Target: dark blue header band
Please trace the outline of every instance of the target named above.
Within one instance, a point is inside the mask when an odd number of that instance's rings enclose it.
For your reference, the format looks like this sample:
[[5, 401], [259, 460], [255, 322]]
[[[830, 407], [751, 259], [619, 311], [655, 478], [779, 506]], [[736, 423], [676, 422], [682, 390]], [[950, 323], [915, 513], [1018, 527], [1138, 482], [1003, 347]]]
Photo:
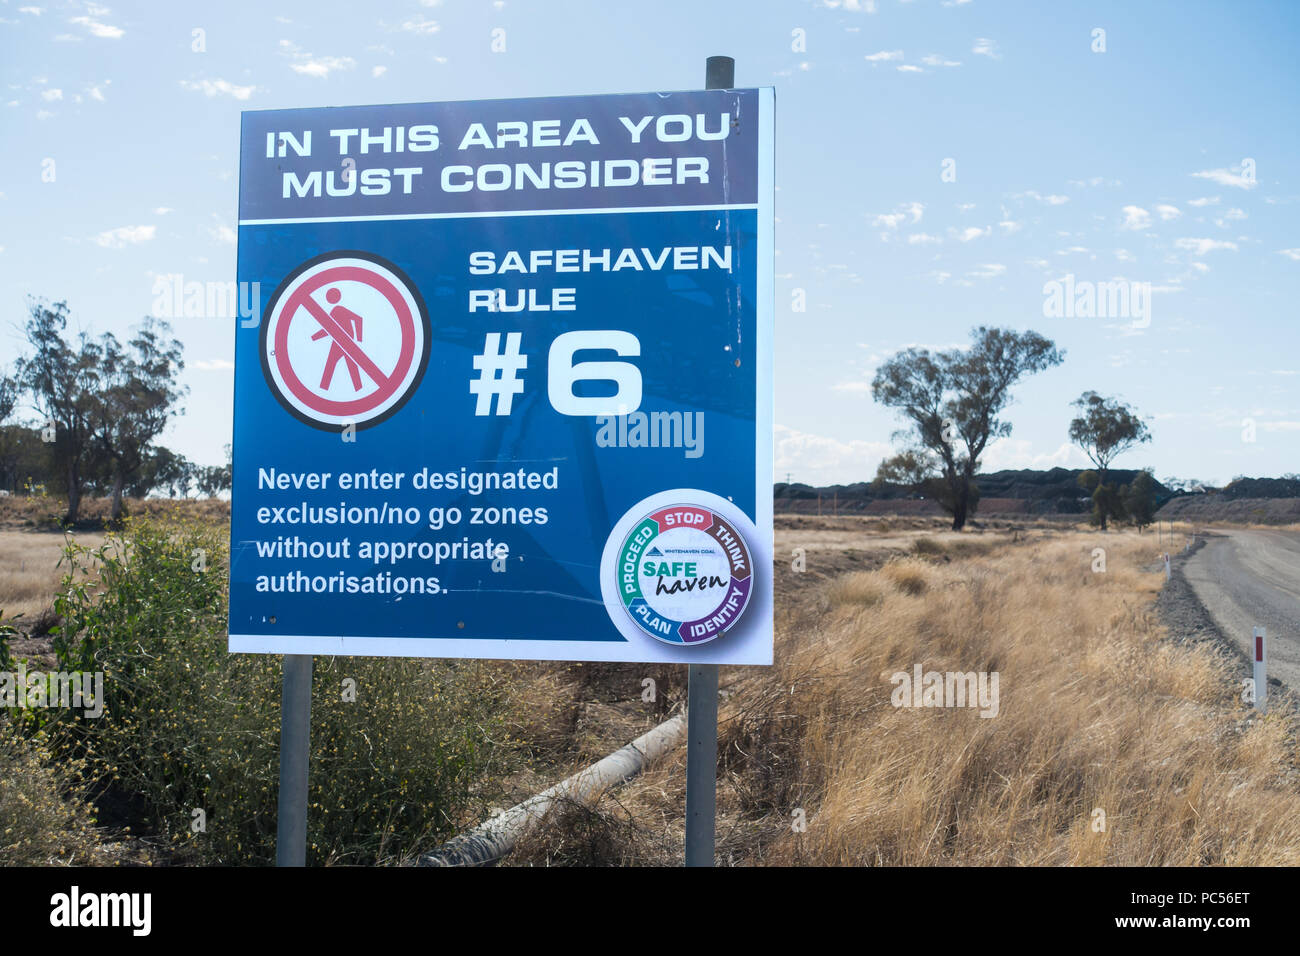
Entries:
[[243, 112], [241, 121], [240, 222], [353, 217], [416, 216], [580, 209], [745, 205], [757, 203], [756, 159], [759, 142], [758, 90], [719, 90]]

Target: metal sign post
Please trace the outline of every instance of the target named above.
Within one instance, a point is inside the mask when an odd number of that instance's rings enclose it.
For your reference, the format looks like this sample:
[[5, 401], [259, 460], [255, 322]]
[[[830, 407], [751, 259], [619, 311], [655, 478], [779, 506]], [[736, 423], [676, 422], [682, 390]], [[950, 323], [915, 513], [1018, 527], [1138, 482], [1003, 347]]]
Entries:
[[[717, 730], [718, 667], [714, 664], [690, 665], [688, 672], [688, 738], [686, 812], [685, 866], [714, 866], [716, 805]], [[734, 87], [734, 58], [714, 55], [706, 60], [706, 89], [729, 89]]]
[[277, 838], [276, 847], [277, 867], [303, 867], [306, 862], [306, 825], [310, 739], [310, 722], [313, 658], [309, 655], [285, 655], [283, 659], [283, 674], [280, 755], [280, 787], [278, 797]]

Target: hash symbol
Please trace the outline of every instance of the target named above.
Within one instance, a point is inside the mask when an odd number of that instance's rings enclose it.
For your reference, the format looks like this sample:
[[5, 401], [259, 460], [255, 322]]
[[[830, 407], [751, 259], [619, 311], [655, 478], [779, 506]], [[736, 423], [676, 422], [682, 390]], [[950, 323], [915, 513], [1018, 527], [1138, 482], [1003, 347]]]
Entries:
[[480, 373], [478, 378], [472, 378], [469, 386], [471, 394], [477, 395], [475, 416], [486, 416], [492, 414], [492, 396], [497, 396], [496, 415], [510, 415], [514, 395], [523, 393], [524, 384], [517, 373], [527, 367], [527, 356], [520, 354], [521, 332], [509, 332], [507, 336], [505, 351], [501, 350], [501, 333], [486, 333], [483, 353], [473, 357], [473, 366]]

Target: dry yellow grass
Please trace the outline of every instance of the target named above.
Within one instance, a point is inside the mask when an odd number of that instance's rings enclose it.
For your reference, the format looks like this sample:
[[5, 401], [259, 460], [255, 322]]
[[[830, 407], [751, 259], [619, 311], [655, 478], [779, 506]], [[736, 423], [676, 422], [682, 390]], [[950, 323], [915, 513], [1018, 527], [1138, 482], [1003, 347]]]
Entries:
[[[50, 607], [62, 573], [57, 567], [65, 542], [63, 533], [56, 529], [55, 519], [66, 510], [66, 502], [52, 498], [0, 497], [0, 608], [8, 620], [21, 612], [28, 623]], [[228, 520], [228, 502], [212, 499], [174, 501], [166, 499], [131, 499], [126, 503], [131, 514], [177, 514], [219, 524]], [[110, 503], [108, 499], [83, 499], [82, 516], [86, 524], [96, 526], [108, 517]], [[76, 530], [72, 535], [85, 547], [97, 548], [104, 542], [104, 534], [97, 530]]]
[[[7, 620], [23, 613], [28, 621], [50, 607], [63, 572], [57, 568], [64, 546], [63, 534], [45, 532], [1, 530], [0, 535], [0, 606]], [[80, 531], [75, 538], [87, 547], [98, 547], [103, 542], [103, 534]]]
[[885, 582], [901, 593], [914, 596], [922, 594], [929, 588], [932, 576], [932, 568], [922, 560], [912, 558], [891, 560], [877, 573]]
[[[1080, 534], [968, 563], [920, 568], [910, 561], [892, 562], [876, 573], [890, 589], [874, 609], [845, 603], [828, 611], [823, 628], [784, 635], [780, 683], [788, 687], [818, 676], [805, 698], [787, 694], [783, 706], [803, 716], [802, 757], [824, 776], [804, 834], [786, 830], [765, 861], [840, 864], [973, 864], [1294, 865], [1300, 862], [1300, 804], [1294, 760], [1294, 714], [1247, 721], [1237, 677], [1226, 659], [1209, 648], [1170, 643], [1148, 608], [1163, 576], [1143, 568], [1150, 560], [1147, 536]], [[927, 670], [1000, 672], [999, 715], [982, 719], [974, 710], [893, 707], [889, 675], [920, 664]], [[1092, 547], [1105, 546], [1108, 571], [1092, 573]]]
[[838, 606], [851, 605], [871, 606], [877, 604], [885, 598], [885, 587], [879, 575], [869, 572], [853, 572], [836, 577], [827, 587], [827, 596], [832, 605]]
[[[1300, 865], [1300, 796], [1295, 713], [1280, 707], [1261, 720], [1239, 700], [1241, 674], [1224, 654], [1209, 646], [1176, 643], [1157, 622], [1151, 604], [1162, 583], [1149, 534], [1078, 532], [1002, 549], [989, 557], [927, 564], [911, 557], [831, 581], [778, 635], [776, 667], [723, 672], [734, 685], [721, 725], [718, 842], [723, 863], [830, 865]], [[669, 863], [680, 850], [680, 807], [684, 754], [676, 753], [605, 805], [612, 818], [666, 822], [661, 833], [643, 825], [644, 858]], [[892, 675], [920, 664], [929, 672], [999, 672], [998, 716], [983, 719], [974, 708], [894, 707]], [[1092, 573], [1093, 548], [1106, 548], [1107, 572]], [[791, 827], [801, 809], [806, 831]]]

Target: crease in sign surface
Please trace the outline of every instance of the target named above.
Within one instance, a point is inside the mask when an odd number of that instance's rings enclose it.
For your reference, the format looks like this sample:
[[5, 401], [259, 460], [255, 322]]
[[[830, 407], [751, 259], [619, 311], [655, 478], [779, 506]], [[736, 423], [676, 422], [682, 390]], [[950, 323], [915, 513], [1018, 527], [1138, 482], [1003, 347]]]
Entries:
[[[241, 147], [238, 280], [276, 289], [255, 329], [236, 328], [229, 646], [237, 652], [760, 664], [772, 662], [772, 554], [773, 96], [770, 90], [709, 91], [245, 112]], [[637, 526], [653, 516], [657, 537], [639, 568], [640, 596], [620, 595], [612, 561]], [[344, 159], [355, 160], [354, 181], [342, 188], [338, 172]], [[591, 136], [553, 137], [553, 130], [591, 129]], [[696, 515], [698, 523], [672, 524], [674, 513]]]

